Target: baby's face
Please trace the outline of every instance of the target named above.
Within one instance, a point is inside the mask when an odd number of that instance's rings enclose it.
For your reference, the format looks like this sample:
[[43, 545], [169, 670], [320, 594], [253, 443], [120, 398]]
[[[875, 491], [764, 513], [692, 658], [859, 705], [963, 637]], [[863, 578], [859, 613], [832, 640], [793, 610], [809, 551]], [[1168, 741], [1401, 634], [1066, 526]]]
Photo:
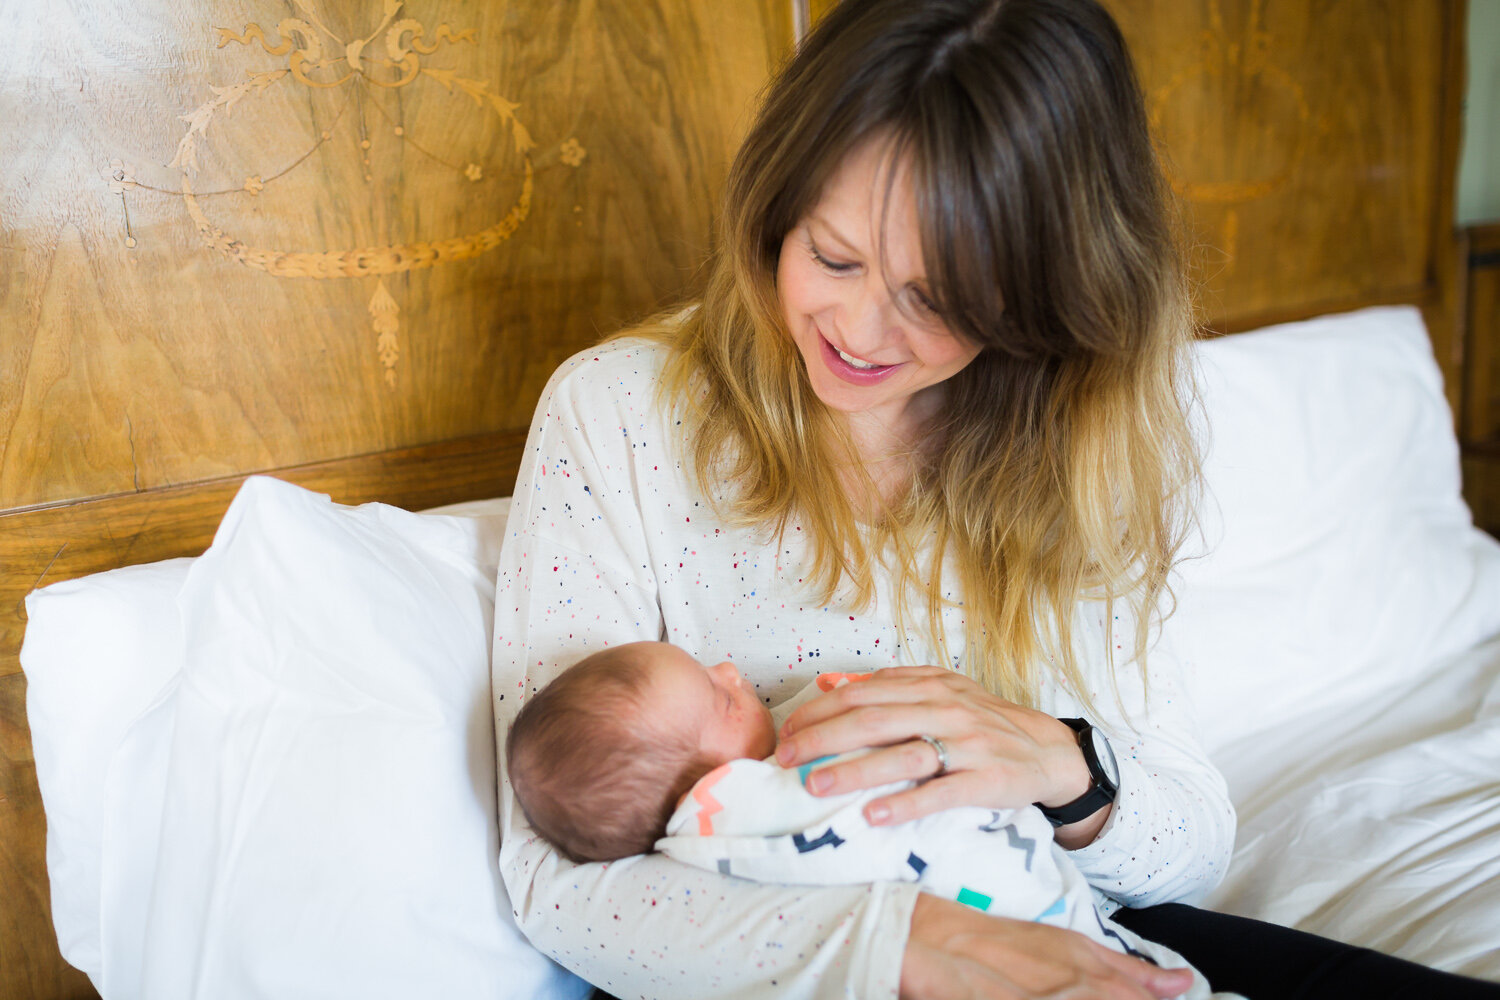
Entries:
[[666, 724], [698, 732], [700, 749], [720, 763], [739, 758], [762, 759], [774, 752], [776, 741], [775, 732], [769, 711], [759, 700], [751, 687], [728, 661], [706, 668], [677, 646], [661, 643], [657, 651], [652, 703], [660, 707]]

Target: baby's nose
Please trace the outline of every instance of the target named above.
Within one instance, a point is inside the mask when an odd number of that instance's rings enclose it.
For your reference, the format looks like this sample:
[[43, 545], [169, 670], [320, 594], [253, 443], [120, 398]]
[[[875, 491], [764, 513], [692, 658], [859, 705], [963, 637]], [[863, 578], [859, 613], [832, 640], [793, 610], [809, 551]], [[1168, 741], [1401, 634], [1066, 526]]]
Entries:
[[709, 668], [710, 672], [718, 678], [721, 683], [731, 684], [737, 687], [743, 686], [745, 682], [731, 661], [724, 661]]

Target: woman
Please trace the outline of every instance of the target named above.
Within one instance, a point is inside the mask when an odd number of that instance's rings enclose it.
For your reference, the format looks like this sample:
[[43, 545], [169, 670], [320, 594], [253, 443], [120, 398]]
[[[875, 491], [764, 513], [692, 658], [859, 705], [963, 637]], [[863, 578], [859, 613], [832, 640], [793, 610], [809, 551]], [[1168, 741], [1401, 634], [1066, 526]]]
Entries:
[[[871, 806], [871, 822], [895, 822], [953, 805], [1042, 805], [1084, 875], [1117, 906], [1196, 901], [1219, 880], [1232, 845], [1233, 817], [1223, 782], [1195, 743], [1175, 677], [1144, 667], [1149, 628], [1181, 535], [1195, 467], [1181, 394], [1191, 319], [1182, 268], [1133, 70], [1116, 26], [1092, 0], [859, 0], [832, 11], [777, 79], [732, 168], [709, 288], [698, 307], [572, 358], [552, 379], [540, 402], [517, 485], [498, 582], [494, 682], [501, 733], [523, 697], [591, 650], [639, 639], [668, 639], [707, 663], [731, 658], [773, 706], [822, 671], [897, 667], [817, 700], [787, 720], [778, 757], [788, 765], [863, 745], [886, 749], [810, 776], [814, 792], [837, 792], [907, 777], [935, 780]], [[618, 996], [1168, 997], [1186, 988], [1190, 977], [1107, 951], [1070, 932], [986, 916], [902, 884], [810, 889], [761, 886], [683, 868], [659, 856], [573, 867], [530, 834], [506, 784], [503, 795], [501, 867], [522, 928], [548, 954]]]

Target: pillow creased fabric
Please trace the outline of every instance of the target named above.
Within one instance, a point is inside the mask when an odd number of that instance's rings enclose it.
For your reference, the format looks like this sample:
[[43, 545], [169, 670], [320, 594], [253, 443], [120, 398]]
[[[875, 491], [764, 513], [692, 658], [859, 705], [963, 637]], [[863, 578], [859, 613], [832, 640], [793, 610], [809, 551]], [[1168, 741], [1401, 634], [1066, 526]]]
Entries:
[[98, 965], [87, 969], [105, 998], [310, 996], [515, 998], [584, 996], [588, 987], [530, 947], [516, 928], [499, 875], [489, 671], [494, 562], [504, 518], [417, 515], [379, 504], [352, 508], [271, 478], [251, 477], [233, 502], [210, 549], [190, 565], [175, 599], [181, 645], [162, 695], [116, 736], [101, 809]]

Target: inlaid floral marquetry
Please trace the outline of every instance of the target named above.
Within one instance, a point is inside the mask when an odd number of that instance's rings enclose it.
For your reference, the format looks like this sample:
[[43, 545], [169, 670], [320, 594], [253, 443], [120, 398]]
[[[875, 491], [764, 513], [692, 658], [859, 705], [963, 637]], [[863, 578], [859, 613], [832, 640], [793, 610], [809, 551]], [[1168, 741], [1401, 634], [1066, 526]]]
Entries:
[[[212, 96], [180, 118], [186, 125], [169, 166], [180, 170], [180, 196], [205, 247], [219, 255], [277, 278], [335, 279], [388, 275], [471, 259], [498, 247], [515, 233], [533, 209], [535, 171], [532, 154], [537, 144], [518, 113], [521, 105], [504, 97], [492, 84], [428, 57], [453, 55], [459, 46], [477, 41], [474, 28], [456, 30], [444, 21], [431, 29], [414, 17], [399, 18], [403, 0], [386, 0], [379, 22], [366, 37], [345, 38], [326, 27], [306, 0], [295, 0], [304, 17], [285, 17], [269, 28], [253, 21], [240, 28], [216, 27], [217, 48], [244, 47], [284, 61], [280, 67], [245, 70], [247, 78], [237, 83], [209, 86]], [[253, 240], [235, 235], [235, 208], [243, 215], [251, 208], [245, 200], [212, 218], [202, 202], [212, 195], [259, 196], [296, 169], [317, 169], [315, 154], [332, 141], [340, 128], [356, 128], [365, 183], [374, 185], [375, 125], [399, 144], [452, 171], [455, 183], [519, 173], [519, 186], [509, 207], [483, 227], [467, 232], [348, 248], [318, 249]], [[214, 136], [233, 131], [235, 110], [266, 98], [275, 88], [341, 92], [342, 98], [329, 119], [317, 122], [319, 102], [306, 101], [308, 145], [285, 156], [285, 164], [275, 171], [246, 172], [240, 185], [202, 193], [196, 190], [201, 158], [211, 153]], [[456, 150], [419, 144], [407, 128], [401, 104], [392, 105], [387, 93], [416, 85], [439, 86], [459, 101], [472, 100], [474, 113], [493, 117], [509, 141], [490, 162], [481, 164]], [[375, 289], [367, 307], [376, 335], [376, 350], [387, 384], [394, 387], [399, 356], [399, 307], [383, 281]], [[165, 192], [165, 188], [141, 185], [119, 160], [110, 178], [111, 190], [119, 191], [127, 220], [126, 188]], [[558, 150], [558, 161], [574, 168], [582, 165], [587, 150], [572, 136]], [[126, 245], [137, 245], [126, 224]], [[404, 153], [381, 144], [383, 153]]]

